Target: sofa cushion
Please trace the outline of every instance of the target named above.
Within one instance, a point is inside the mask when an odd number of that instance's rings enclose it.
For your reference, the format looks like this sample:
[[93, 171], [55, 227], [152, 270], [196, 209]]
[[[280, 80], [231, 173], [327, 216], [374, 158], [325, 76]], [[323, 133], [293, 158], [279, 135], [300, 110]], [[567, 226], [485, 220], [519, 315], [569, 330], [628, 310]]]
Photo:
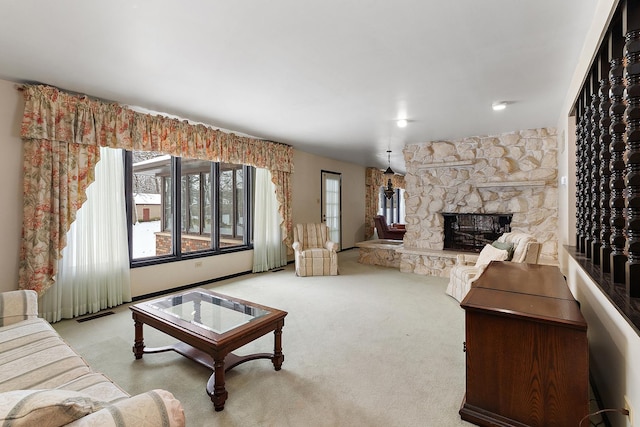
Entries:
[[16, 390], [0, 393], [0, 420], [3, 425], [17, 427], [21, 426], [56, 427], [65, 425], [86, 415], [99, 410], [106, 405], [102, 402], [96, 401], [84, 394], [72, 391], [62, 390]]
[[132, 397], [107, 406], [100, 411], [94, 412], [69, 424], [68, 427], [95, 426], [105, 427], [134, 426], [185, 426], [185, 419], [183, 409], [179, 401], [169, 392], [165, 390], [156, 389], [148, 392], [136, 395]]

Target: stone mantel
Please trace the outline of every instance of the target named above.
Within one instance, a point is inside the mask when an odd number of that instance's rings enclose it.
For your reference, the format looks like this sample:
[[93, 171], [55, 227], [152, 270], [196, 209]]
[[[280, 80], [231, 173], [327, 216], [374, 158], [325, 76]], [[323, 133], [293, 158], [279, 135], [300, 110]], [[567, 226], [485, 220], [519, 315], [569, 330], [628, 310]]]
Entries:
[[498, 182], [494, 182], [476, 183], [475, 186], [477, 188], [483, 188], [506, 187], [522, 187], [545, 186], [547, 181], [539, 180], [534, 181], [514, 181]]
[[[401, 270], [422, 274], [443, 275], [435, 273], [440, 269], [444, 272], [455, 259], [446, 257], [442, 250], [444, 241], [442, 212], [463, 213], [512, 213], [511, 230], [533, 234], [542, 244], [541, 257], [552, 260], [557, 259], [557, 228], [558, 208], [557, 160], [558, 144], [555, 128], [539, 128], [496, 135], [471, 137], [450, 141], [438, 141], [408, 145], [403, 149], [407, 171], [405, 177], [406, 232], [403, 247], [399, 252], [402, 258]], [[438, 251], [437, 260], [428, 250]], [[425, 248], [414, 252], [407, 248]]]
[[469, 167], [474, 164], [474, 160], [462, 160], [464, 161], [441, 162], [434, 163], [426, 165], [420, 165], [417, 169], [423, 169], [446, 168], [452, 168]]

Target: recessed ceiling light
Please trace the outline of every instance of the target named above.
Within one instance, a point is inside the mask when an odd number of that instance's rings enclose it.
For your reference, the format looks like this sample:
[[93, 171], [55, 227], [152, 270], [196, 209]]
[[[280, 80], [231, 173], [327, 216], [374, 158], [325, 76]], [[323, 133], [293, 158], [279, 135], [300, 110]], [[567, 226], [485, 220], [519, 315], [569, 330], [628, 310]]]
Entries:
[[492, 108], [494, 111], [498, 111], [503, 110], [506, 108], [507, 104], [507, 102], [502, 101], [500, 102], [495, 102], [492, 104]]
[[407, 126], [407, 122], [408, 123], [406, 119], [400, 119], [396, 122], [398, 127], [403, 128]]

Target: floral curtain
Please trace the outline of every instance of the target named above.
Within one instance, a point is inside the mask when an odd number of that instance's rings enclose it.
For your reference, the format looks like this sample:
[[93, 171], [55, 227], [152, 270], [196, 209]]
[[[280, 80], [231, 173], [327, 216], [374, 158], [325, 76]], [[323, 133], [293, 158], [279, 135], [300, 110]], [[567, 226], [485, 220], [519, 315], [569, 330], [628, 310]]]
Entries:
[[[182, 157], [249, 165], [271, 171], [283, 220], [281, 227], [284, 243], [291, 247], [291, 193], [290, 176], [293, 172], [293, 148], [287, 145], [227, 133], [201, 125], [166, 117], [140, 113], [118, 104], [105, 102], [63, 92], [50, 86], [34, 85], [21, 87], [26, 103], [23, 117], [21, 135], [25, 143], [25, 213], [20, 272], [20, 289], [36, 289], [41, 294], [53, 283], [59, 254], [65, 244], [64, 236], [75, 216], [75, 212], [84, 201], [86, 188], [93, 178], [93, 170], [99, 156], [97, 147], [107, 147], [141, 151], [153, 151]], [[61, 150], [69, 154], [63, 159], [64, 167], [52, 166], [49, 179], [43, 175], [49, 172], [36, 170], [38, 162], [53, 163]], [[30, 145], [44, 145], [39, 150]], [[60, 189], [56, 184], [61, 180]]]
[[[379, 207], [378, 203], [379, 199], [380, 190], [382, 186], [386, 186], [389, 178], [384, 172], [376, 168], [370, 167], [365, 170], [365, 185], [366, 189], [365, 194], [365, 239], [369, 239], [373, 236], [375, 227], [373, 218], [378, 214]], [[405, 181], [404, 176], [398, 175], [394, 175], [391, 177], [392, 183], [394, 188], [405, 188]]]
[[22, 240], [19, 270], [19, 288], [24, 289], [32, 289], [41, 294], [53, 284], [58, 270], [59, 253], [66, 245], [66, 235], [71, 223], [75, 220], [77, 211], [86, 199], [86, 189], [94, 180], [93, 170], [99, 159], [99, 147], [36, 139], [29, 139], [24, 141], [23, 173], [24, 177], [24, 207]]
[[61, 252], [56, 280], [38, 301], [38, 315], [49, 322], [56, 322], [64, 318], [71, 318], [113, 307], [131, 300], [126, 208], [124, 167], [122, 150], [101, 147], [100, 152], [100, 160], [94, 167], [95, 180], [86, 190], [86, 200], [82, 206], [78, 208], [75, 221], [71, 224], [66, 235], [67, 244]]

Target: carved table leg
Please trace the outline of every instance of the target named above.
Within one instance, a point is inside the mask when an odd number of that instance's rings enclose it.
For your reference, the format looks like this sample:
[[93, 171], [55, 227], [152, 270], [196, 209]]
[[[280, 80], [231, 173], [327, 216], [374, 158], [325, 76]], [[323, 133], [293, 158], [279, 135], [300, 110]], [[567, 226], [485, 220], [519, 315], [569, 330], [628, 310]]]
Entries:
[[225, 368], [224, 357], [220, 358], [214, 358], [214, 371], [207, 383], [207, 392], [210, 396], [213, 403], [215, 411], [222, 411], [228, 396], [228, 393], [225, 388]]
[[141, 359], [143, 355], [145, 346], [143, 336], [143, 323], [139, 321], [134, 318], [134, 322], [135, 334], [133, 350], [136, 359]]
[[282, 352], [282, 345], [281, 341], [282, 331], [282, 323], [274, 330], [274, 353], [272, 358], [272, 362], [276, 371], [279, 371], [284, 360], [284, 356]]

